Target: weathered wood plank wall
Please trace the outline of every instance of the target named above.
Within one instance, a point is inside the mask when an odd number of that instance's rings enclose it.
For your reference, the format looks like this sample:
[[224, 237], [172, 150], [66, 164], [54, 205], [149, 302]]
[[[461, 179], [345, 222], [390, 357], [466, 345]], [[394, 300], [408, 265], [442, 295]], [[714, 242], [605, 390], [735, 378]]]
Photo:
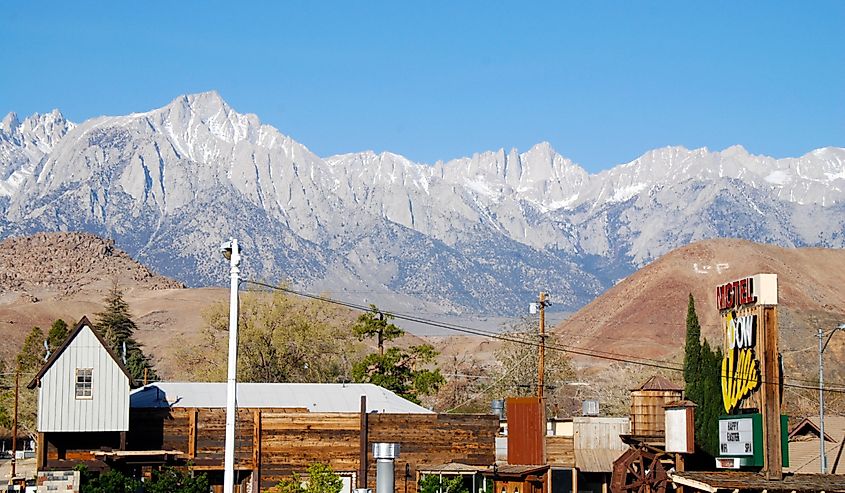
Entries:
[[[314, 462], [328, 463], [335, 471], [358, 474], [359, 460], [360, 415], [356, 413], [311, 413], [298, 409], [239, 409], [236, 427], [236, 468], [258, 472], [260, 488], [264, 491], [295, 472], [302, 474]], [[397, 492], [404, 492], [405, 463], [410, 465], [411, 477], [408, 482], [408, 493], [416, 493], [417, 469], [452, 462], [487, 466], [495, 461], [495, 436], [499, 426], [498, 418], [492, 415], [423, 415], [369, 414], [368, 486], [375, 489], [376, 469], [372, 453], [372, 442], [400, 442], [401, 451], [395, 473]], [[127, 450], [165, 450], [183, 452], [182, 457], [198, 470], [222, 470], [224, 455], [225, 409], [158, 409], [133, 410], [130, 417], [131, 425], [127, 437]], [[84, 448], [67, 451], [68, 456], [91, 457], [88, 451], [117, 446], [86, 442]], [[48, 450], [48, 461], [57, 459], [57, 452], [54, 446]]]

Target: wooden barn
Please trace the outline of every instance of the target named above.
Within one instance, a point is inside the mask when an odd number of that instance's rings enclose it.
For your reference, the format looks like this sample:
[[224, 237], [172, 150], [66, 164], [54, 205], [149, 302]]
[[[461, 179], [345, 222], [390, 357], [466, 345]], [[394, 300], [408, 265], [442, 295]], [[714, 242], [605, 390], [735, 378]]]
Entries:
[[[239, 492], [266, 490], [294, 472], [304, 473], [308, 466], [317, 462], [328, 464], [344, 478], [344, 493], [362, 485], [375, 489], [375, 462], [372, 455], [372, 444], [382, 442], [400, 443], [400, 457], [395, 461], [396, 492], [416, 493], [418, 475], [455, 464], [480, 471], [494, 463], [498, 418], [493, 415], [455, 415], [434, 413], [373, 384], [282, 384], [238, 383], [236, 438], [236, 475]], [[67, 470], [82, 462], [92, 469], [115, 468], [143, 477], [164, 464], [205, 472], [216, 489], [222, 492], [226, 383], [156, 383], [130, 391], [130, 380], [119, 360], [105, 346], [84, 318], [66, 343], [47, 363], [32, 384], [40, 386], [38, 471]], [[51, 403], [58, 395], [71, 406], [82, 406], [76, 400], [87, 400], [93, 414], [86, 418], [66, 419], [60, 406]], [[482, 490], [481, 480], [474, 492]]]

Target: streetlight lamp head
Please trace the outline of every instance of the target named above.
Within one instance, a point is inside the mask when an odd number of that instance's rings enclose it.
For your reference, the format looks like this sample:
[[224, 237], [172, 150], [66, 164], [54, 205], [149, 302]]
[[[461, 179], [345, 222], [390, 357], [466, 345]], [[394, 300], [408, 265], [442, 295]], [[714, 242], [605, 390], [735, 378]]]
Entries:
[[226, 260], [230, 260], [232, 255], [232, 242], [230, 241], [224, 241], [220, 246], [220, 250]]
[[241, 257], [243, 250], [236, 239], [231, 239], [228, 241], [223, 242], [220, 246], [220, 251], [233, 268], [240, 265]]
[[839, 324], [837, 327], [837, 329], [841, 330], [845, 330], [845, 324]]

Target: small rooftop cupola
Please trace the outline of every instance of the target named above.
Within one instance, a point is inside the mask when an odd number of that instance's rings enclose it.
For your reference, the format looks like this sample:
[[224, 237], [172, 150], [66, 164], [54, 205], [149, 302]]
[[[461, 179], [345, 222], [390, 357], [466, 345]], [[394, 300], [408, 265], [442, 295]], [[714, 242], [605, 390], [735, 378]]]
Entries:
[[129, 427], [129, 390], [133, 382], [131, 376], [119, 358], [111, 350], [86, 317], [82, 318], [65, 341], [51, 356], [28, 385], [30, 389], [38, 387], [38, 429], [39, 433], [62, 432], [104, 432], [127, 431]]

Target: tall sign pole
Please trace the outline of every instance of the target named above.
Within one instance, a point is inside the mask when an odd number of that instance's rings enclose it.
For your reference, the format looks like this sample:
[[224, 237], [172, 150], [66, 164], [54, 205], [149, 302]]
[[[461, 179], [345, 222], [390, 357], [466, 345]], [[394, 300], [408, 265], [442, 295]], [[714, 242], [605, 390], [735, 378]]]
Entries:
[[776, 306], [764, 306], [761, 310], [764, 315], [764, 344], [763, 348], [764, 356], [762, 377], [763, 381], [761, 396], [761, 404], [763, 419], [763, 441], [765, 453], [765, 461], [764, 472], [767, 479], [772, 480], [782, 480], [782, 472], [783, 462], [782, 458], [780, 380], [780, 364], [778, 350], [778, 334], [777, 311]]

